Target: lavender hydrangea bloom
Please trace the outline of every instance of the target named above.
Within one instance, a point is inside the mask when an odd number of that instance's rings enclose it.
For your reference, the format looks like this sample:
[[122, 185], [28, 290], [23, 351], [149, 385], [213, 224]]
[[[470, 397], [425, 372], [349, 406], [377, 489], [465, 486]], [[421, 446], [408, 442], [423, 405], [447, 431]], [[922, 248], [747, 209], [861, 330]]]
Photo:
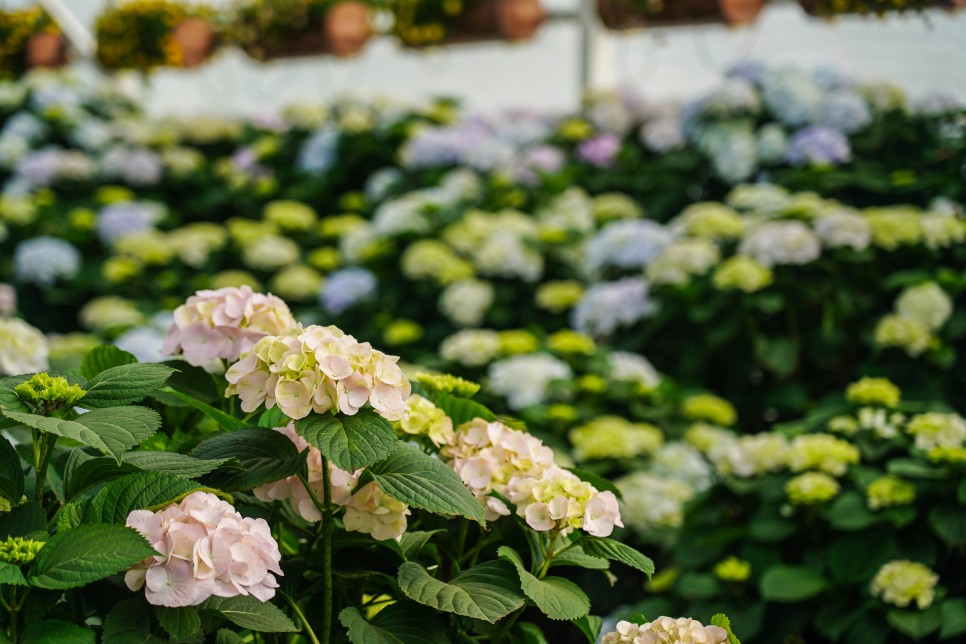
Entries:
[[417, 169], [453, 165], [467, 165], [475, 169], [488, 171], [507, 164], [511, 162], [515, 153], [514, 146], [499, 137], [488, 122], [480, 118], [473, 118], [451, 126], [435, 128], [425, 128], [416, 133], [401, 149], [401, 163], [404, 167]]
[[604, 133], [587, 140], [578, 146], [577, 153], [578, 158], [592, 165], [603, 168], [610, 167], [613, 163], [615, 158], [621, 147], [621, 141], [616, 135]]
[[377, 283], [376, 277], [370, 271], [360, 268], [347, 268], [331, 274], [324, 283], [320, 297], [322, 305], [328, 312], [335, 314], [341, 313], [375, 294]]
[[324, 125], [305, 141], [296, 161], [296, 166], [303, 171], [319, 174], [327, 172], [335, 162], [336, 153], [340, 140], [340, 132], [333, 125]]
[[810, 165], [824, 165], [845, 163], [851, 160], [851, 149], [848, 139], [842, 132], [826, 126], [816, 125], [797, 131], [790, 141], [786, 155], [786, 159], [791, 165], [799, 167]]
[[653, 221], [641, 220], [615, 221], [605, 227], [587, 242], [585, 253], [585, 264], [588, 271], [593, 274], [608, 266], [614, 266], [626, 269], [639, 269], [644, 267], [657, 257], [672, 240], [672, 234], [662, 225]]
[[106, 176], [120, 179], [132, 185], [139, 186], [147, 186], [156, 184], [161, 179], [163, 171], [163, 164], [159, 155], [151, 150], [144, 148], [130, 148], [118, 146], [107, 151], [101, 159], [101, 169]]
[[579, 331], [597, 337], [610, 335], [619, 327], [633, 324], [639, 320], [654, 314], [657, 310], [657, 305], [649, 299], [649, 290], [646, 282], [638, 278], [625, 278], [617, 281], [596, 283], [587, 290], [572, 312], [572, 324]]
[[81, 257], [77, 249], [69, 243], [58, 238], [47, 236], [40, 236], [21, 242], [16, 248], [14, 255], [14, 271], [18, 280], [46, 287], [52, 285], [58, 278], [70, 278], [76, 275], [80, 267]]
[[99, 238], [104, 245], [109, 245], [124, 236], [150, 229], [162, 218], [163, 214], [162, 208], [157, 204], [133, 202], [122, 202], [109, 205], [102, 209], [97, 219], [96, 230]]
[[60, 148], [51, 147], [28, 153], [17, 162], [15, 172], [17, 179], [33, 187], [45, 187], [51, 185], [56, 179], [60, 171], [61, 152]]
[[43, 138], [47, 132], [47, 126], [39, 119], [30, 112], [20, 111], [8, 118], [0, 132], [0, 136], [12, 136], [24, 139], [32, 142]]
[[519, 182], [529, 185], [537, 185], [541, 173], [552, 174], [560, 171], [565, 161], [565, 155], [559, 148], [549, 145], [539, 145], [530, 148], [525, 151], [515, 170], [515, 177]]
[[822, 106], [819, 122], [824, 125], [846, 133], [852, 133], [861, 130], [870, 124], [872, 120], [872, 115], [868, 104], [864, 98], [855, 91], [847, 90], [838, 90], [828, 94]]
[[802, 71], [788, 69], [774, 72], [766, 76], [762, 83], [764, 101], [773, 114], [786, 125], [799, 126], [815, 122], [820, 112], [824, 96], [822, 90], [813, 79]]
[[738, 183], [751, 177], [757, 169], [757, 139], [749, 124], [742, 122], [723, 122], [708, 126], [698, 137], [697, 146], [709, 156], [717, 175], [730, 183]]

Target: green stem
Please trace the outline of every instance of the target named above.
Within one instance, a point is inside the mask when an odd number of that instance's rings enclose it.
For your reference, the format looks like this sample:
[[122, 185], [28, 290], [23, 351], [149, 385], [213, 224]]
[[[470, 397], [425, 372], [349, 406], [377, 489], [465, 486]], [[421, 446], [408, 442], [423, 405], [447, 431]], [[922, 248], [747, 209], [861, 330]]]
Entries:
[[542, 552], [543, 557], [543, 561], [537, 571], [536, 576], [541, 579], [546, 576], [553, 558], [555, 554], [553, 548], [555, 542], [559, 534], [555, 531], [551, 533], [551, 537], [545, 551]]
[[328, 460], [322, 455], [323, 487], [324, 512], [322, 514], [322, 553], [323, 608], [322, 624], [324, 643], [329, 644], [331, 640], [333, 609], [333, 582], [332, 559], [332, 529], [333, 517], [331, 511], [331, 486]]
[[508, 618], [501, 623], [499, 629], [494, 634], [490, 640], [495, 644], [501, 641], [508, 633], [517, 620], [524, 612], [525, 608], [521, 608], [516, 611]]
[[283, 597], [287, 600], [302, 623], [306, 635], [312, 644], [321, 644], [310, 625], [308, 620], [296, 601], [285, 593], [281, 593]]
[[19, 640], [18, 617], [21, 604], [16, 600], [17, 588], [13, 587], [11, 590], [10, 602], [8, 606], [5, 602], [4, 606], [7, 610], [10, 616], [8, 633], [13, 644], [17, 644]]
[[54, 449], [58, 436], [50, 434], [33, 428], [34, 462], [34, 466], [36, 479], [35, 492], [35, 500], [41, 501], [45, 487], [47, 476], [47, 471]]

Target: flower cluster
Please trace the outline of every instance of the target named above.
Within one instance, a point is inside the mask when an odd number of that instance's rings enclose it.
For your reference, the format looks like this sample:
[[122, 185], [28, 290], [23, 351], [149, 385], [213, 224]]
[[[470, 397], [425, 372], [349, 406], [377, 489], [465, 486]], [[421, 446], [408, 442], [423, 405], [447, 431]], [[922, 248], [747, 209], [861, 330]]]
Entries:
[[189, 364], [201, 367], [219, 359], [234, 362], [244, 353], [249, 352], [258, 341], [267, 336], [278, 335], [296, 327], [296, 322], [284, 301], [270, 294], [254, 293], [248, 285], [237, 288], [229, 287], [216, 290], [203, 290], [190, 297], [174, 311], [174, 320], [168, 332], [168, 338], [163, 349], [165, 354], [180, 353]]
[[881, 567], [871, 582], [870, 589], [873, 595], [878, 596], [885, 602], [901, 607], [906, 607], [915, 602], [920, 610], [927, 608], [932, 604], [935, 596], [935, 588], [940, 577], [929, 568], [921, 563], [905, 560], [895, 560], [887, 563]]
[[638, 625], [624, 620], [617, 624], [616, 631], [605, 634], [601, 640], [601, 644], [654, 644], [665, 643], [686, 644], [726, 644], [728, 640], [728, 631], [723, 628], [711, 625], [707, 626], [691, 618], [672, 618], [662, 616], [649, 623]]
[[622, 526], [617, 500], [613, 493], [600, 491], [554, 463], [552, 450], [532, 435], [508, 428], [501, 423], [476, 419], [457, 428], [454, 442], [441, 452], [474, 495], [485, 505], [489, 520], [511, 513], [505, 503], [490, 493], [495, 492], [515, 505], [517, 514], [525, 519], [530, 528], [540, 531], [555, 531], [565, 535], [579, 528], [594, 536], [608, 537], [616, 526]]
[[22, 320], [16, 318], [0, 319], [0, 375], [15, 375], [45, 371], [48, 367], [48, 349], [46, 339], [42, 333]]
[[361, 343], [336, 327], [309, 326], [303, 329], [295, 328], [280, 335], [263, 337], [225, 373], [229, 384], [226, 396], [239, 395], [243, 411], [251, 412], [264, 404], [269, 410], [276, 405], [290, 418], [298, 420], [313, 412], [322, 413], [333, 410], [352, 416], [368, 403], [378, 413], [388, 420], [399, 420], [405, 413], [410, 384], [396, 363], [399, 359], [374, 349], [367, 343]]
[[170, 607], [195, 606], [212, 596], [229, 597], [248, 594], [266, 602], [273, 597], [278, 584], [274, 575], [282, 575], [280, 551], [265, 520], [245, 518], [230, 505], [213, 494], [198, 491], [160, 511], [136, 510], [128, 516], [126, 524], [144, 536], [159, 555], [146, 559], [125, 574], [125, 583], [133, 592], [145, 588], [146, 601], [155, 605]]
[[875, 329], [875, 343], [880, 346], [900, 348], [913, 357], [920, 355], [935, 343], [935, 335], [946, 323], [952, 313], [953, 307], [951, 299], [939, 285], [933, 282], [928, 282], [903, 290], [895, 304], [895, 312], [882, 318]]

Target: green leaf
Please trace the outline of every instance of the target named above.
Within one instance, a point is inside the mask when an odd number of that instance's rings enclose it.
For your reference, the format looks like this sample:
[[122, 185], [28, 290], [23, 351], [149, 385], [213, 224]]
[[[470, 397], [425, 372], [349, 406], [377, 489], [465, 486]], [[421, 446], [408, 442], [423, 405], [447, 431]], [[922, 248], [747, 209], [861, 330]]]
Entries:
[[562, 552], [554, 557], [551, 562], [550, 567], [561, 566], [571, 566], [594, 570], [609, 570], [610, 564], [607, 559], [596, 556], [592, 556], [586, 553], [581, 546], [575, 545]]
[[[180, 360], [169, 360], [162, 364], [175, 370], [165, 385], [202, 402], [211, 404], [216, 400], [224, 400], [225, 381], [223, 375], [214, 375], [205, 371], [202, 367], [194, 366]], [[164, 394], [156, 391], [152, 396], [164, 400]], [[174, 405], [181, 404], [173, 399], [169, 398], [164, 402]]]
[[135, 356], [112, 345], [101, 345], [90, 350], [84, 357], [79, 371], [81, 375], [90, 380], [107, 369], [137, 363], [138, 361]]
[[204, 602], [199, 608], [204, 611], [213, 611], [240, 627], [261, 632], [298, 632], [297, 626], [278, 608], [271, 603], [259, 601], [256, 597], [242, 595], [226, 598], [213, 596]]
[[481, 418], [487, 421], [492, 422], [498, 420], [497, 416], [484, 406], [472, 400], [461, 398], [445, 393], [439, 393], [436, 397], [436, 406], [441, 409], [452, 419], [454, 427], [457, 427], [476, 418]]
[[219, 629], [216, 634], [215, 644], [246, 644], [244, 639], [240, 636], [232, 631], [225, 629]]
[[161, 641], [151, 636], [150, 621], [143, 599], [132, 599], [120, 601], [108, 615], [104, 622], [102, 639], [104, 643], [119, 644], [144, 644]]
[[946, 469], [930, 466], [911, 459], [901, 459], [897, 458], [889, 461], [886, 467], [888, 473], [903, 478], [916, 478], [939, 479], [945, 478], [949, 475]]
[[295, 422], [296, 432], [321, 451], [323, 455], [341, 469], [350, 472], [369, 466], [388, 456], [395, 450], [399, 443], [395, 432], [387, 421], [371, 410], [360, 410], [357, 414], [350, 416], [339, 414], [312, 414], [305, 418]]
[[485, 524], [484, 508], [466, 488], [456, 473], [441, 461], [423, 453], [411, 445], [403, 444], [388, 457], [369, 468], [366, 472], [387, 495], [403, 503], [439, 514], [458, 515]]
[[545, 615], [554, 620], [575, 620], [588, 614], [590, 610], [590, 601], [586, 594], [574, 583], [564, 578], [550, 576], [540, 579], [526, 570], [520, 557], [513, 549], [506, 546], [499, 546], [497, 555], [513, 564], [517, 571], [523, 592]]
[[763, 336], [758, 336], [755, 340], [754, 348], [755, 358], [766, 368], [783, 380], [795, 372], [798, 365], [798, 359], [799, 345], [795, 340], [785, 337], [768, 338]]
[[808, 568], [797, 566], [776, 565], [768, 569], [761, 578], [760, 585], [760, 592], [763, 599], [776, 602], [792, 603], [808, 599], [822, 592], [828, 587], [822, 576]]
[[593, 615], [588, 615], [572, 621], [588, 640], [589, 644], [595, 644], [598, 640], [603, 622], [601, 617]]
[[441, 581], [431, 576], [422, 565], [412, 562], [403, 563], [398, 572], [397, 578], [401, 591], [414, 601], [434, 609], [495, 623], [502, 618], [524, 605], [524, 598], [520, 592], [519, 584], [511, 567], [504, 562], [484, 562], [461, 573], [448, 582]]
[[582, 480], [590, 484], [600, 491], [608, 491], [614, 494], [619, 500], [623, 500], [622, 494], [618, 487], [603, 477], [588, 471], [575, 467], [571, 467], [566, 469]]
[[966, 633], [966, 598], [950, 598], [943, 602], [941, 607], [942, 625], [940, 633], [940, 639], [948, 639], [952, 637]]
[[943, 616], [940, 607], [935, 604], [924, 610], [892, 609], [887, 613], [886, 620], [893, 628], [914, 639], [919, 640], [939, 629], [942, 625]]
[[101, 489], [93, 499], [84, 517], [84, 523], [124, 524], [129, 514], [134, 510], [159, 508], [177, 500], [196, 490], [203, 489], [198, 483], [178, 476], [157, 472], [138, 472], [115, 480]]
[[691, 572], [685, 572], [680, 578], [677, 583], [677, 589], [680, 594], [689, 600], [712, 598], [721, 594], [723, 589], [718, 579], [714, 576], [707, 573]]
[[30, 373], [25, 375], [9, 376], [4, 378], [0, 378], [0, 410], [5, 410], [25, 413], [30, 411], [30, 407], [21, 400], [18, 394], [14, 390], [17, 385], [21, 384], [30, 378]]
[[209, 459], [201, 459], [190, 456], [172, 452], [142, 451], [135, 451], [124, 454], [123, 461], [141, 470], [167, 473], [187, 478], [197, 478], [213, 471], [227, 462], [229, 458]]
[[449, 640], [443, 627], [434, 614], [425, 608], [409, 602], [397, 602], [381, 610], [371, 621], [367, 622], [357, 608], [347, 608], [340, 612], [339, 617], [340, 623], [348, 629], [349, 640], [355, 644], [449, 644]]
[[0, 562], [0, 585], [8, 584], [13, 585], [27, 585], [27, 582], [19, 567], [19, 566], [4, 562]]
[[124, 463], [118, 463], [113, 457], [93, 457], [78, 449], [74, 449], [71, 453], [64, 471], [65, 489], [66, 500], [72, 500], [93, 486], [139, 471], [135, 466]]
[[739, 638], [733, 632], [730, 619], [724, 614], [719, 613], [712, 616], [710, 624], [726, 630], [728, 634], [728, 644], [740, 644]]
[[966, 543], [966, 512], [961, 508], [942, 506], [936, 506], [929, 512], [929, 524], [938, 537], [949, 546], [954, 547]]
[[155, 433], [160, 425], [161, 420], [159, 415], [151, 409], [133, 406], [96, 410], [82, 415], [75, 420], [65, 420], [15, 412], [2, 412], [8, 417], [25, 425], [76, 441], [110, 455], [119, 463], [121, 455]]
[[247, 490], [297, 474], [302, 466], [304, 457], [289, 438], [277, 431], [259, 428], [249, 428], [215, 436], [199, 444], [191, 453], [193, 457], [201, 459], [233, 459], [227, 466], [206, 476], [204, 481], [223, 490]]
[[291, 420], [282, 411], [280, 407], [276, 406], [272, 408], [264, 410], [259, 417], [257, 426], [267, 428], [277, 428], [286, 426]]
[[825, 517], [833, 528], [848, 531], [861, 530], [879, 522], [881, 517], [871, 512], [867, 507], [866, 501], [862, 494], [854, 490], [850, 490], [840, 495], [835, 499], [824, 513]]
[[638, 570], [650, 578], [654, 572], [654, 565], [653, 561], [633, 548], [613, 539], [589, 537], [581, 540], [581, 546], [584, 552], [588, 555], [622, 563]]
[[549, 644], [540, 627], [533, 623], [529, 622], [518, 622], [515, 627], [515, 631], [511, 631], [519, 634], [519, 639], [511, 639], [512, 644]]
[[159, 364], [131, 364], [108, 368], [88, 381], [86, 388], [87, 393], [77, 406], [91, 409], [97, 409], [127, 405], [141, 400], [162, 387], [173, 372], [172, 368]]
[[842, 535], [833, 540], [828, 549], [828, 569], [832, 581], [838, 584], [867, 584], [883, 564], [895, 558], [895, 540], [891, 537], [879, 534], [871, 535], [871, 531], [861, 533]]
[[0, 435], [0, 496], [14, 505], [18, 504], [23, 496], [24, 488], [24, 475], [21, 460], [15, 449], [7, 439]]
[[75, 625], [63, 620], [55, 619], [46, 619], [29, 625], [24, 631], [19, 641], [22, 644], [82, 644], [95, 644], [95, 631]]
[[47, 534], [47, 518], [43, 507], [37, 502], [32, 501], [15, 507], [9, 512], [0, 514], [0, 541], [9, 537], [25, 537], [34, 533], [40, 533]]
[[245, 422], [203, 402], [193, 397], [176, 390], [169, 387], [161, 390], [166, 394], [174, 397], [192, 407], [200, 411], [217, 424], [224, 429], [231, 432], [249, 427]]
[[128, 569], [134, 564], [156, 553], [142, 535], [127, 527], [107, 525], [82, 525], [65, 533], [54, 535], [39, 552], [28, 571], [28, 582], [35, 587], [49, 589], [67, 589], [82, 586]]
[[201, 632], [201, 621], [197, 610], [192, 606], [173, 608], [155, 606], [155, 613], [162, 628], [174, 639], [181, 640]]
[[405, 532], [400, 538], [399, 545], [406, 560], [413, 560], [418, 556], [422, 549], [433, 536], [437, 534], [447, 532], [443, 529], [428, 531], [419, 531]]

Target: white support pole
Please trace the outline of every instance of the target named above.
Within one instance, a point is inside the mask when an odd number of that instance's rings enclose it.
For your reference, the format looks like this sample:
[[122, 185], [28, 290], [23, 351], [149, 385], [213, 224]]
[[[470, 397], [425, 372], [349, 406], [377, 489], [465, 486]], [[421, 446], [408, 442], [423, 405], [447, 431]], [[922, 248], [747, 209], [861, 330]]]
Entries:
[[86, 26], [82, 23], [66, 5], [63, 0], [38, 0], [39, 3], [56, 23], [76, 51], [84, 58], [93, 58], [96, 52], [96, 42], [93, 36]]
[[581, 96], [589, 90], [611, 87], [615, 84], [617, 78], [616, 69], [616, 44], [612, 35], [603, 27], [597, 14], [595, 0], [579, 0], [580, 41], [579, 84]]

